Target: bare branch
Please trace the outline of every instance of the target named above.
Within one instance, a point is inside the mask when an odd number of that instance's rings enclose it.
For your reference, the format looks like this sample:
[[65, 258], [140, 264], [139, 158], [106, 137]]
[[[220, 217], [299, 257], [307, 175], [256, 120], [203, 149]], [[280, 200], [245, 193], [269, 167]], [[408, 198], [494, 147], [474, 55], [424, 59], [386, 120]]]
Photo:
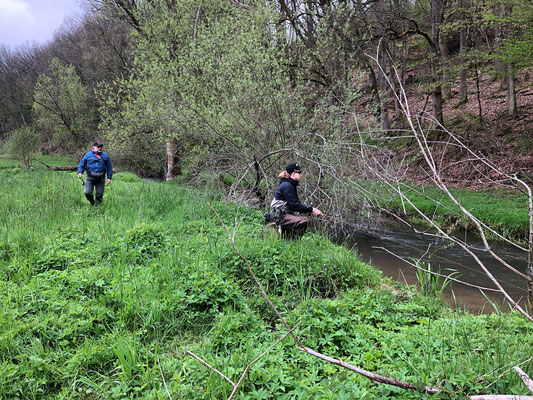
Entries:
[[316, 357], [334, 364], [338, 365], [355, 372], [371, 380], [376, 383], [380, 383], [389, 384], [401, 388], [415, 390], [431, 394], [442, 393], [444, 392], [440, 389], [428, 386], [421, 388], [415, 386], [409, 383], [375, 374], [360, 368], [354, 366], [339, 359], [335, 359], [331, 357], [322, 354], [306, 347], [298, 347], [298, 350], [300, 350]]
[[293, 328], [287, 332], [273, 344], [259, 356], [250, 363], [247, 366], [241, 376], [239, 380], [235, 386], [233, 391], [228, 399], [229, 400], [231, 400], [234, 396], [238, 388], [242, 382], [245, 376], [248, 371], [257, 361], [263, 357], [279, 343], [290, 334], [295, 329], [300, 325], [301, 321], [299, 321]]
[[399, 256], [391, 251], [383, 247], [376, 247], [376, 249], [380, 249], [390, 254], [408, 264], [420, 270], [433, 275], [445, 278], [458, 283], [484, 291], [489, 291], [500, 292], [500, 290], [498, 289], [483, 287], [472, 284], [452, 277], [448, 275], [437, 273], [437, 272], [422, 268], [420, 265], [411, 262], [404, 258]]
[[514, 368], [515, 370], [519, 375], [523, 382], [529, 390], [533, 392], [533, 382], [529, 376], [518, 366], [515, 366]]
[[468, 399], [473, 400], [533, 400], [533, 396], [513, 395], [476, 395], [474, 396], [469, 396]]

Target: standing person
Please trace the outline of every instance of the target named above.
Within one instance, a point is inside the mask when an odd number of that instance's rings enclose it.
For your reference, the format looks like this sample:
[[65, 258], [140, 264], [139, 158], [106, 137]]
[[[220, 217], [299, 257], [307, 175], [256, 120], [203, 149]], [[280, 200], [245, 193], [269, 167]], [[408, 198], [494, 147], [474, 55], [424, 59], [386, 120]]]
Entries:
[[324, 214], [318, 209], [301, 203], [297, 193], [297, 187], [300, 181], [303, 167], [296, 163], [289, 163], [279, 175], [280, 183], [274, 195], [274, 198], [271, 203], [271, 208], [276, 209], [280, 209], [284, 213], [281, 219], [280, 224], [285, 237], [292, 238], [299, 238], [305, 233], [308, 224], [309, 218], [301, 215], [295, 215], [294, 213], [312, 214], [314, 216], [321, 216]]
[[[98, 205], [102, 203], [105, 186], [105, 178], [107, 172], [107, 184], [110, 184], [113, 174], [111, 161], [108, 155], [102, 151], [103, 144], [99, 141], [94, 142], [92, 151], [85, 154], [78, 166], [78, 176], [81, 180], [84, 171], [86, 171], [87, 175], [84, 188], [84, 193], [91, 205]], [[95, 192], [95, 199], [93, 196], [93, 189]]]

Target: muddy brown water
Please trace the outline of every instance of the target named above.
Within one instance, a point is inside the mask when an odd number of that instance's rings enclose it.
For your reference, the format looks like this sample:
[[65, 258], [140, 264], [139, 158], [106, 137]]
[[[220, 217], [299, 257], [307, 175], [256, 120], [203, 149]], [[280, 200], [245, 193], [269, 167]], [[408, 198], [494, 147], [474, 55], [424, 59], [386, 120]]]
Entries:
[[[410, 231], [403, 231], [394, 226], [393, 229], [354, 231], [348, 235], [336, 235], [336, 241], [341, 241], [360, 255], [364, 261], [381, 270], [384, 275], [401, 282], [413, 285], [417, 284], [417, 269], [409, 263], [401, 260], [421, 259], [430, 263], [432, 270], [441, 269], [441, 273], [448, 275], [452, 270], [458, 273], [455, 278], [481, 287], [495, 288], [494, 284], [473, 257], [457, 245], [452, 245], [450, 242]], [[495, 307], [508, 311], [509, 307], [503, 296], [499, 293], [486, 291], [484, 295], [479, 289], [454, 282], [452, 286], [453, 293], [446, 299], [452, 306], [465, 308], [474, 313], [492, 313]], [[525, 280], [502, 265], [486, 251], [479, 250], [474, 252], [514, 300], [523, 307], [527, 307], [527, 289]], [[519, 271], [525, 273], [527, 265], [527, 253], [511, 245], [500, 243], [491, 243], [492, 250]], [[457, 232], [455, 236], [480, 249], [484, 248], [478, 237]]]

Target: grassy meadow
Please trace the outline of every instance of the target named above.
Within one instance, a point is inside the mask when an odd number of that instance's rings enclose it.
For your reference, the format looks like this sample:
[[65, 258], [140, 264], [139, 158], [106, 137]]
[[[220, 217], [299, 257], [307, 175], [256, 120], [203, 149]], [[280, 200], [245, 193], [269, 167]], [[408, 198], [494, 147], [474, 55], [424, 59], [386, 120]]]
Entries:
[[209, 202], [229, 227], [239, 251], [248, 259], [270, 297], [291, 326], [301, 323], [295, 332], [306, 346], [370, 371], [423, 386], [438, 386], [451, 395], [428, 395], [379, 384], [297, 350], [289, 335], [249, 369], [235, 399], [408, 399], [457, 398], [476, 393], [527, 394], [527, 390], [511, 367], [518, 365], [532, 376], [533, 325], [515, 313], [476, 316], [453, 311], [439, 300], [420, 296], [415, 290], [383, 279], [380, 273], [360, 261], [355, 254], [328, 241], [325, 236], [309, 232], [301, 241], [261, 241], [262, 212], [227, 202], [212, 192], [190, 189], [173, 182], [146, 182], [129, 173], [117, 173], [105, 194], [102, 207], [89, 207], [75, 172], [53, 172], [38, 167], [30, 172], [0, 161], [0, 399], [227, 399], [234, 388], [223, 378], [184, 352], [190, 351], [236, 382], [248, 364], [274, 344], [286, 332], [260, 293], [241, 258], [234, 251]]

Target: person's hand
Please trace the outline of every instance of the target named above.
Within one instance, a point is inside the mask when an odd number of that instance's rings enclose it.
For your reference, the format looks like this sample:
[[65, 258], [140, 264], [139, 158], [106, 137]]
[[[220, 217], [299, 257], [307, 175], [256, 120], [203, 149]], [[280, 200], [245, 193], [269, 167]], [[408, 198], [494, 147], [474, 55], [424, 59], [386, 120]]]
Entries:
[[312, 211], [312, 215], [315, 216], [322, 216], [324, 215], [323, 212], [318, 209], [313, 207]]
[[80, 178], [82, 178], [82, 173], [78, 173], [78, 178], [82, 179]]
[[108, 178], [107, 180], [107, 184], [108, 186], [111, 182], [111, 179]]

